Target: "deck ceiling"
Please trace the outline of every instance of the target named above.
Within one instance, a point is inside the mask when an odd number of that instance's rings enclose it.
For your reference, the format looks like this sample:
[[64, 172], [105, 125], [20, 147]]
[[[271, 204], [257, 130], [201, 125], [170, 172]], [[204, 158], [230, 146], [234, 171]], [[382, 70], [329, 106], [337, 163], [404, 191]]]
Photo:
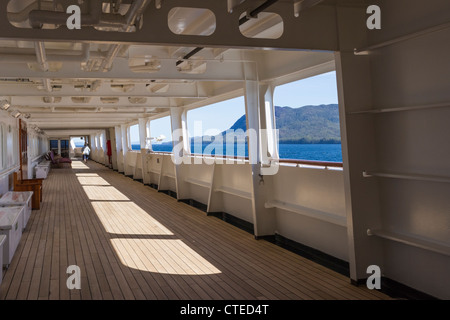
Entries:
[[[94, 25], [82, 26], [80, 30], [68, 30], [66, 26], [55, 23], [52, 15], [61, 8], [77, 1], [40, 1], [43, 9], [47, 10], [45, 17], [50, 22], [42, 24], [42, 28], [31, 28], [30, 12], [37, 9], [38, 1], [26, 0], [13, 0], [1, 3], [0, 44], [0, 100], [7, 100], [12, 106], [7, 110], [12, 113], [19, 111], [28, 124], [38, 127], [48, 133], [59, 133], [103, 129], [126, 123], [136, 122], [140, 118], [157, 118], [168, 114], [170, 107], [195, 108], [243, 94], [243, 83], [247, 80], [279, 84], [333, 70], [336, 32], [332, 26], [336, 1], [322, 1], [312, 0], [298, 1], [284, 0], [267, 2], [254, 0], [204, 1], [197, 0], [181, 1], [91, 1], [101, 3], [102, 17], [127, 17], [133, 6], [141, 4], [143, 15], [137, 14], [133, 23], [118, 26], [107, 19]], [[257, 18], [249, 16], [252, 11], [267, 5]], [[82, 14], [89, 13], [90, 8], [82, 7]], [[247, 13], [248, 21], [237, 23]], [[121, 4], [114, 8], [109, 3]], [[266, 50], [288, 48], [292, 50]]]

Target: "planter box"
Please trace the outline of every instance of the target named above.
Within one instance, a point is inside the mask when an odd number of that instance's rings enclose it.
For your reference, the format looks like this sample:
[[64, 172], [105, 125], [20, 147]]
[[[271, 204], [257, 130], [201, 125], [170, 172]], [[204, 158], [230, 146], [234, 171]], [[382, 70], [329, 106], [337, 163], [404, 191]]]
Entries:
[[39, 165], [35, 167], [35, 177], [38, 179], [45, 179], [47, 178], [50, 167], [48, 166], [39, 166]]
[[4, 235], [0, 235], [0, 285], [1, 285], [3, 277], [3, 246], [6, 240], [6, 236]]
[[24, 230], [31, 215], [32, 207], [32, 199], [33, 191], [10, 191], [5, 193], [0, 200], [0, 206], [25, 206], [23, 214], [23, 219], [22, 226]]
[[3, 247], [3, 266], [9, 267], [22, 235], [22, 226], [24, 206], [18, 206], [12, 207], [0, 207], [0, 236], [5, 234], [6, 238]]

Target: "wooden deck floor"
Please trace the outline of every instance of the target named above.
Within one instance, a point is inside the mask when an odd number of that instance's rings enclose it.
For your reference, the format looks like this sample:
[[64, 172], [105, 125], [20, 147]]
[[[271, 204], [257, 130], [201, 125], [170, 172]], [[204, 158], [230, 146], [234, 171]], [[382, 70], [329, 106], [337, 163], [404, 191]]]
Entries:
[[[0, 291], [0, 299], [215, 299], [283, 299], [387, 299], [390, 298], [378, 292], [351, 285], [348, 278], [264, 240], [254, 240], [252, 235], [216, 218], [207, 216], [202, 212], [96, 163], [90, 162], [87, 167], [79, 161], [73, 163], [72, 169], [53, 169], [44, 183], [42, 210], [33, 212], [9, 269], [5, 271]], [[68, 290], [66, 283], [69, 276], [66, 272], [69, 265], [78, 265], [81, 271], [81, 290]]]

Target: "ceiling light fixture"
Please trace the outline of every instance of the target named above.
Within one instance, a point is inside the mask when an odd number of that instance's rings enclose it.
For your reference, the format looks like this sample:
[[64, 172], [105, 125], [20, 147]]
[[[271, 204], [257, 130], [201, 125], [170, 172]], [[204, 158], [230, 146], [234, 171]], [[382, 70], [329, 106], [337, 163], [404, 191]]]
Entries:
[[5, 100], [1, 100], [0, 103], [0, 108], [4, 110], [8, 110], [11, 105], [9, 102], [10, 101]]
[[13, 111], [11, 115], [15, 118], [18, 118], [21, 114], [21, 112], [17, 111]]

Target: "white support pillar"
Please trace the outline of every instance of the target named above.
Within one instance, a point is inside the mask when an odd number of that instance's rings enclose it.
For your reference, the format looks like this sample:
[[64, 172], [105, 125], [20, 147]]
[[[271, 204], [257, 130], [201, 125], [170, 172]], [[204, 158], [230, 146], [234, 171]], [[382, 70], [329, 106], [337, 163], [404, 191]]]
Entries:
[[171, 112], [170, 119], [171, 117], [172, 135], [172, 139], [174, 144], [173, 147], [175, 159], [181, 161], [184, 155], [189, 155], [189, 145], [188, 141], [186, 113], [183, 109], [176, 107], [171, 107]]
[[94, 137], [96, 137], [92, 134], [90, 135], [89, 136], [89, 146], [91, 150], [90, 155], [90, 159], [95, 160], [94, 157], [95, 144], [95, 140]]
[[145, 119], [144, 126], [146, 140], [145, 138], [145, 144], [144, 148], [145, 150], [145, 154], [142, 154], [142, 158], [143, 178], [143, 183], [146, 184], [150, 184], [151, 182], [151, 175], [150, 171], [151, 163], [151, 157], [148, 153], [153, 150], [152, 147], [150, 121], [151, 120]]
[[58, 154], [61, 155], [61, 141], [62, 140], [58, 139]]
[[[366, 14], [363, 8], [337, 7], [337, 13], [339, 37], [341, 51], [336, 54], [336, 68], [338, 91], [344, 176], [344, 188], [345, 188], [350, 275], [352, 282], [357, 283], [363, 281], [368, 277], [367, 268], [371, 265], [378, 265], [383, 272], [383, 258], [382, 243], [373, 237], [367, 235], [367, 228], [379, 228], [381, 224], [380, 215], [380, 198], [378, 180], [363, 178], [363, 171], [369, 168], [377, 168], [377, 137], [375, 118], [371, 117], [356, 117], [348, 113], [355, 111], [361, 111], [373, 105], [373, 87], [369, 76], [372, 72], [371, 57], [367, 56], [355, 55], [352, 49], [366, 46], [367, 40], [367, 29], [358, 27], [365, 25]], [[351, 33], [345, 32], [352, 29]]]
[[94, 147], [93, 152], [94, 150], [93, 154], [94, 152], [95, 161], [98, 161], [98, 154], [99, 144], [98, 137], [98, 133], [95, 133], [94, 136]]
[[104, 130], [100, 133], [101, 145], [101, 161], [104, 165], [108, 165], [107, 156], [106, 135], [107, 135], [106, 130]]
[[127, 127], [125, 124], [121, 124], [120, 129], [121, 127], [121, 131], [122, 149], [122, 153], [125, 157], [128, 151], [128, 144], [127, 131]]
[[152, 135], [151, 134], [151, 121], [147, 120], [146, 123], [146, 138], [147, 136], [146, 143], [146, 148], [150, 151], [152, 151], [153, 150], [152, 145], [152, 143], [150, 139]]
[[147, 134], [146, 125], [147, 119], [143, 118], [139, 118], [139, 135], [140, 147], [141, 151], [146, 148], [146, 142]]
[[117, 154], [116, 131], [116, 127], [112, 127], [108, 129], [109, 131], [109, 138], [111, 145], [111, 167], [112, 169], [117, 171], [118, 169], [117, 158]]
[[121, 126], [115, 126], [115, 136], [117, 160], [117, 168], [118, 172], [123, 172], [124, 170], [123, 155], [122, 136]]
[[106, 151], [106, 131], [104, 130], [100, 133], [101, 145], [103, 150]]
[[33, 135], [31, 127], [28, 124], [27, 129], [27, 140], [28, 138], [27, 153], [28, 157], [27, 158], [27, 172], [21, 174], [26, 175], [27, 179], [29, 179], [33, 178], [33, 173], [32, 160], [35, 156], [33, 152]]
[[191, 146], [190, 139], [188, 131], [187, 122], [187, 110], [184, 110], [181, 115], [182, 128], [183, 138], [183, 143], [184, 155], [189, 155], [191, 152]]
[[69, 140], [69, 157], [74, 157], [75, 153], [75, 144], [72, 137], [70, 135]]
[[274, 86], [271, 84], [269, 85], [260, 86], [260, 93], [264, 96], [260, 98], [264, 101], [264, 112], [261, 118], [266, 127], [267, 146], [267, 150], [271, 158], [275, 159], [279, 159], [279, 146], [278, 139], [279, 137], [276, 128], [275, 113], [275, 109], [273, 101], [274, 91]]
[[95, 146], [93, 154], [94, 152], [94, 160], [97, 161], [98, 161], [99, 147], [98, 134], [97, 132], [94, 136], [94, 144]]
[[128, 170], [127, 169], [128, 165], [127, 164], [128, 142], [128, 136], [127, 129], [127, 125], [123, 124], [121, 124], [121, 131], [122, 145], [123, 165], [123, 171], [125, 175], [130, 174]]
[[173, 161], [175, 165], [176, 187], [177, 199], [184, 199], [184, 194], [183, 190], [187, 190], [184, 187], [184, 182], [182, 169], [184, 156], [188, 154], [186, 148], [186, 144], [187, 136], [185, 130], [182, 129], [186, 127], [185, 121], [186, 119], [182, 108], [174, 107], [170, 107], [170, 115], [172, 132], [173, 148]]
[[252, 203], [252, 209], [254, 229], [254, 235], [256, 239], [265, 236], [274, 235], [276, 228], [276, 218], [274, 209], [265, 208], [264, 204], [267, 198], [267, 194], [271, 191], [269, 177], [263, 175], [261, 156], [261, 136], [260, 132], [261, 126], [261, 110], [265, 110], [261, 106], [260, 88], [257, 80], [256, 69], [247, 66], [246, 71], [246, 77], [256, 80], [246, 80], [244, 90], [246, 114], [249, 144], [249, 160], [251, 165], [252, 175], [253, 194]]
[[141, 173], [140, 177], [142, 178], [142, 181], [145, 185], [145, 182], [149, 180], [148, 178], [147, 157], [147, 148], [146, 150], [147, 142], [147, 129], [147, 119], [143, 118], [139, 118], [139, 134], [140, 148], [141, 152], [140, 153], [140, 157], [137, 157], [137, 161], [140, 161], [142, 170]]

